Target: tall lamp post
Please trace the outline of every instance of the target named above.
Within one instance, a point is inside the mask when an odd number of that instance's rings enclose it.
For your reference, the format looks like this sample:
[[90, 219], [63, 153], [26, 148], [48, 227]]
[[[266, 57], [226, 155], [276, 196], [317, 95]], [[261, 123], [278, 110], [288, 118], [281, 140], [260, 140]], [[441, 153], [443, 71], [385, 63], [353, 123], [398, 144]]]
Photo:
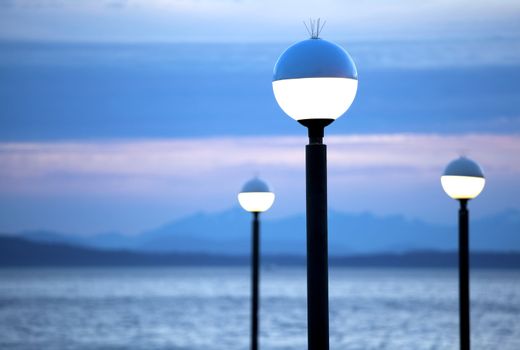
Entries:
[[281, 55], [275, 65], [272, 85], [276, 100], [283, 111], [308, 129], [309, 143], [306, 147], [306, 193], [307, 247], [307, 294], [308, 350], [329, 350], [328, 273], [327, 185], [326, 145], [323, 144], [324, 128], [346, 112], [355, 98], [358, 82], [355, 64], [347, 52], [341, 47], [331, 42], [319, 38], [320, 27], [311, 23], [311, 38], [292, 45]]
[[468, 201], [478, 196], [484, 188], [485, 180], [483, 173], [479, 165], [475, 162], [465, 157], [461, 157], [448, 164], [441, 178], [441, 183], [444, 190], [450, 197], [460, 202], [459, 217], [459, 306], [460, 350], [470, 350], [470, 302], [469, 279], [469, 213], [467, 207]]
[[251, 267], [251, 293], [252, 297], [251, 306], [251, 350], [258, 350], [258, 340], [259, 320], [258, 316], [259, 302], [259, 223], [259, 214], [269, 209], [272, 205], [275, 198], [275, 193], [271, 192], [267, 184], [256, 177], [249, 181], [243, 186], [242, 190], [238, 195], [239, 202], [243, 209], [253, 214], [252, 229], [252, 244]]

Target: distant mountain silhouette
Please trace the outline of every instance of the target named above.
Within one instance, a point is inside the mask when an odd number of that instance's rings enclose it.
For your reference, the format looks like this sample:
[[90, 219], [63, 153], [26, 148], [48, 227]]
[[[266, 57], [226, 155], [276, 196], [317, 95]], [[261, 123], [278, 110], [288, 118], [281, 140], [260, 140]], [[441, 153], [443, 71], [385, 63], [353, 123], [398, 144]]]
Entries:
[[208, 254], [182, 253], [142, 253], [133, 251], [115, 250], [102, 250], [71, 245], [62, 243], [34, 242], [21, 238], [5, 235], [1, 235], [0, 240], [0, 267], [15, 266], [19, 267], [50, 266], [64, 266], [68, 267], [79, 266], [140, 266], [183, 265], [193, 266], [202, 265], [239, 265], [247, 263], [246, 257], [232, 256], [217, 256]]
[[[171, 222], [152, 230], [133, 236], [116, 233], [101, 234], [88, 237], [41, 231], [21, 232], [20, 237], [39, 242], [64, 243], [102, 249], [123, 249], [144, 252], [201, 252], [215, 254], [247, 254], [250, 248], [251, 216], [239, 208], [235, 208], [219, 213], [198, 213]], [[329, 250], [331, 255], [360, 254], [369, 254], [387, 252], [400, 252], [418, 250], [455, 250], [457, 246], [457, 231], [456, 222], [451, 226], [437, 225], [418, 220], [410, 220], [402, 216], [376, 216], [370, 213], [354, 214], [331, 211], [329, 217]], [[470, 244], [473, 251], [520, 251], [520, 210], [509, 210], [499, 214], [471, 222]], [[261, 227], [261, 248], [263, 253], [272, 254], [290, 254], [303, 256], [305, 252], [305, 216], [301, 214], [275, 220], [262, 218]]]
[[[22, 238], [5, 235], [0, 235], [0, 267], [49, 267], [110, 266], [245, 266], [249, 264], [250, 258], [246, 255], [226, 255], [191, 253], [158, 253], [117, 250], [102, 250], [76, 246], [60, 243], [37, 243]], [[330, 257], [330, 266], [364, 267], [457, 267], [457, 254], [453, 252], [420, 251], [418, 252], [376, 254], [368, 255], [334, 256]], [[520, 269], [520, 252], [514, 253], [476, 252], [471, 255], [471, 265], [475, 268], [505, 268]], [[264, 255], [261, 262], [265, 266], [305, 266], [305, 256], [287, 255]]]

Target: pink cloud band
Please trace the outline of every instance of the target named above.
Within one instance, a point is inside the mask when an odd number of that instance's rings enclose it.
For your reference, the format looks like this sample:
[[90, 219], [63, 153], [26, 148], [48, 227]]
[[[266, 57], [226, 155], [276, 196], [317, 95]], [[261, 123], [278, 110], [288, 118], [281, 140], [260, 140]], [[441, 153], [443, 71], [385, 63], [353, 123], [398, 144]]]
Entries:
[[[172, 189], [183, 183], [194, 184], [219, 178], [230, 181], [236, 177], [245, 178], [256, 172], [269, 174], [284, 183], [290, 182], [292, 177], [303, 178], [305, 137], [274, 136], [269, 137], [198, 138], [186, 139], [49, 142], [36, 143], [32, 142], [0, 143], [0, 192], [55, 191], [90, 191], [89, 186], [83, 185], [94, 181], [101, 190], [121, 192], [161, 191], [162, 186]], [[520, 176], [520, 163], [511, 161], [520, 153], [520, 135], [476, 134], [472, 135], [386, 134], [369, 135], [339, 135], [327, 137], [330, 178], [359, 178], [368, 181], [386, 176], [404, 180], [413, 176], [417, 180], [439, 175], [450, 160], [463, 153], [477, 160], [488, 174], [495, 176]]]

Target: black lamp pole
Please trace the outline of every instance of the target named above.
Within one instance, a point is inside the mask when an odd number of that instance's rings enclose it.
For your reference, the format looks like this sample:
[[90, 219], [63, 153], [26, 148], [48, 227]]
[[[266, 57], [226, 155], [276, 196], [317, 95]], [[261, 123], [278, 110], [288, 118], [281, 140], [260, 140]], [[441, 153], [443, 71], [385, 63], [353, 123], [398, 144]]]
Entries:
[[334, 120], [327, 119], [300, 120], [300, 123], [308, 128], [309, 143], [306, 147], [306, 190], [307, 246], [307, 288], [308, 330], [308, 350], [329, 350], [329, 320], [328, 297], [328, 240], [327, 207], [327, 169], [326, 146], [323, 142], [324, 128]]
[[460, 350], [470, 350], [470, 302], [469, 279], [469, 213], [467, 207], [468, 199], [460, 199], [459, 220], [459, 307], [460, 329]]
[[259, 327], [258, 320], [259, 298], [259, 212], [253, 212], [252, 233], [252, 255], [251, 266], [252, 270], [251, 277], [251, 292], [252, 296], [251, 311], [251, 350], [258, 350], [258, 331]]

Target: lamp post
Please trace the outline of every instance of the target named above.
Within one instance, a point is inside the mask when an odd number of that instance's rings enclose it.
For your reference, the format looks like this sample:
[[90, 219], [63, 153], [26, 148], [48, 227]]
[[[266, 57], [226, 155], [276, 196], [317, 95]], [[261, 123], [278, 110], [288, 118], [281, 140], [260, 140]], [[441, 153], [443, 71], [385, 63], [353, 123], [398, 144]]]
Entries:
[[318, 37], [320, 29], [311, 22], [311, 38], [292, 45], [281, 55], [275, 65], [272, 85], [276, 100], [283, 111], [308, 129], [309, 143], [306, 147], [306, 204], [307, 236], [307, 294], [308, 350], [329, 350], [328, 272], [327, 185], [326, 145], [323, 144], [324, 128], [346, 112], [354, 100], [357, 89], [357, 72], [354, 62], [346, 51], [338, 45]]
[[251, 267], [251, 293], [252, 297], [251, 308], [251, 350], [258, 350], [258, 339], [259, 321], [258, 317], [259, 301], [259, 224], [259, 214], [269, 209], [272, 205], [275, 198], [275, 193], [271, 192], [267, 184], [256, 177], [249, 181], [243, 186], [242, 190], [238, 195], [239, 202], [243, 209], [253, 214], [252, 229], [252, 244]]
[[469, 213], [467, 207], [468, 201], [478, 196], [484, 188], [485, 180], [483, 173], [479, 165], [475, 162], [465, 157], [461, 157], [448, 164], [441, 178], [441, 183], [444, 190], [450, 197], [460, 202], [459, 217], [459, 306], [460, 350], [470, 350], [470, 302], [469, 279]]

